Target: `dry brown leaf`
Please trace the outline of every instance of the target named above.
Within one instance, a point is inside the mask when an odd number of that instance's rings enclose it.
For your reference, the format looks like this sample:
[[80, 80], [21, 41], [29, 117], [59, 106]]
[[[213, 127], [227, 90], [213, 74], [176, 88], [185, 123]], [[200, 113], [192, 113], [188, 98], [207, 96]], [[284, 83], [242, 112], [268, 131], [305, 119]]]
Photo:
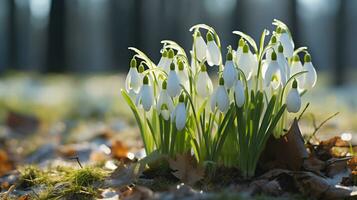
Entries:
[[352, 158], [347, 161], [347, 163], [348, 167], [352, 170], [350, 171], [357, 171], [357, 156], [353, 156]]
[[269, 139], [266, 145], [266, 147], [262, 154], [260, 162], [264, 169], [283, 168], [283, 169], [300, 170], [302, 166], [304, 159], [308, 158], [308, 153], [304, 144], [304, 141], [299, 128], [297, 120], [295, 119], [289, 130], [287, 134], [282, 137], [277, 139], [272, 136]]
[[[301, 171], [293, 171], [278, 169], [274, 169], [262, 175], [259, 179], [265, 179], [272, 180], [277, 179], [281, 187], [286, 187], [286, 185], [290, 185], [290, 187], [294, 187], [301, 193], [306, 196], [311, 197], [315, 199], [341, 199], [350, 197], [351, 191], [342, 188], [338, 188], [330, 184], [326, 179], [311, 172]], [[278, 178], [283, 176], [291, 177], [289, 179], [285, 178], [285, 180], [289, 180], [291, 182], [286, 182], [282, 183]], [[295, 188], [290, 188], [289, 190], [293, 190]], [[289, 189], [284, 189], [285, 191]]]
[[122, 163], [122, 164], [118, 166], [118, 168], [113, 171], [109, 178], [105, 181], [107, 186], [114, 188], [117, 190], [119, 190], [124, 186], [128, 185], [132, 183], [141, 175], [143, 171], [145, 166], [139, 163], [132, 163], [128, 165]]
[[174, 176], [184, 183], [189, 184], [187, 185], [192, 185], [203, 178], [204, 174], [204, 168], [198, 165], [194, 157], [189, 154], [183, 154], [181, 155], [176, 155], [176, 159], [169, 159], [169, 164], [171, 169], [175, 171], [171, 173], [174, 175]]
[[65, 157], [73, 157], [77, 155], [77, 151], [73, 146], [69, 145], [63, 145], [65, 146], [61, 146], [57, 148], [57, 152], [60, 156]]
[[111, 153], [112, 151], [112, 156], [117, 159], [119, 160], [127, 158], [127, 157], [129, 150], [128, 148], [122, 141], [118, 140], [113, 140], [112, 142]]
[[134, 187], [127, 187], [127, 189], [120, 193], [120, 199], [129, 200], [143, 200], [152, 199], [154, 198], [154, 194], [153, 191], [148, 188], [140, 186], [136, 186]]
[[97, 162], [103, 162], [109, 159], [109, 156], [106, 154], [100, 151], [95, 151], [91, 152], [89, 159], [92, 161]]
[[4, 150], [0, 149], [0, 176], [4, 175], [5, 174], [11, 170], [14, 169], [13, 163], [12, 162], [9, 158], [8, 153]]

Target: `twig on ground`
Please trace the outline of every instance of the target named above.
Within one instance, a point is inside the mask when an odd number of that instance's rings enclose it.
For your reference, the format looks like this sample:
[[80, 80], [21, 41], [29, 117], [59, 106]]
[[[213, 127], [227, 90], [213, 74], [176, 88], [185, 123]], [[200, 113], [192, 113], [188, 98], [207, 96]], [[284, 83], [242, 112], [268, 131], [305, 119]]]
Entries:
[[83, 167], [80, 161], [78, 156], [74, 157], [68, 158], [72, 160], [76, 160], [80, 167], [83, 168]]

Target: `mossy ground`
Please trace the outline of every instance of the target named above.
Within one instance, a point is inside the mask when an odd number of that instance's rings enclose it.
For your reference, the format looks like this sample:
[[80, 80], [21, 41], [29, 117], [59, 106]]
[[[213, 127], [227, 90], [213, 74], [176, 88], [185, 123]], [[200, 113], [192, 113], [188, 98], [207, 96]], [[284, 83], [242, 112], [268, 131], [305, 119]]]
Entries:
[[26, 166], [19, 169], [20, 174], [18, 182], [18, 187], [26, 189], [36, 186], [41, 186], [43, 189], [38, 194], [34, 192], [31, 196], [32, 199], [69, 199], [73, 200], [80, 199], [91, 199], [99, 195], [98, 187], [99, 189], [103, 182], [109, 173], [100, 168], [88, 166], [81, 168], [76, 169], [68, 167], [57, 167], [46, 170], [43, 170], [35, 166], [31, 165], [30, 166]]

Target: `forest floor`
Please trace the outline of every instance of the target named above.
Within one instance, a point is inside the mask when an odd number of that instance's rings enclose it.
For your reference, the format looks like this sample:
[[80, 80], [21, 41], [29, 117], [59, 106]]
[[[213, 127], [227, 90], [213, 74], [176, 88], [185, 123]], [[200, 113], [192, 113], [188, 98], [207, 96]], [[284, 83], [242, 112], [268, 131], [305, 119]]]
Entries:
[[0, 79], [0, 199], [154, 199], [326, 199], [343, 198], [353, 195], [357, 190], [350, 175], [357, 163], [353, 158], [349, 145], [338, 137], [343, 133], [349, 133], [353, 135], [351, 142], [352, 146], [357, 145], [357, 92], [353, 86], [333, 89], [329, 88], [324, 80], [312, 91], [305, 96], [303, 102], [310, 102], [310, 106], [299, 123], [303, 136], [310, 136], [321, 122], [338, 111], [339, 113], [318, 130], [311, 145], [317, 148], [321, 154], [304, 162], [303, 171], [296, 171], [278, 168], [261, 174], [250, 181], [240, 180], [236, 169], [219, 169], [214, 176], [204, 177], [193, 184], [184, 184], [182, 180], [171, 171], [160, 169], [138, 173], [138, 160], [146, 156], [138, 129], [128, 107], [120, 96], [120, 89], [124, 87], [123, 83], [124, 77], [115, 75], [83, 76], [50, 75], [45, 77], [36, 75], [20, 74], [11, 74]]

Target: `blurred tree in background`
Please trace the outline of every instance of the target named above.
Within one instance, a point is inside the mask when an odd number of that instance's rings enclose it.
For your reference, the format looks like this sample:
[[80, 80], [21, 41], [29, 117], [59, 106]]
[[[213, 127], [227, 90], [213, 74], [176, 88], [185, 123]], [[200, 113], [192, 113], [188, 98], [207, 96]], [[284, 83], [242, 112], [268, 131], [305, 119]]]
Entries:
[[134, 46], [144, 51], [156, 61], [160, 58], [160, 41], [164, 39], [171, 39], [177, 41], [185, 48], [190, 48], [192, 38], [188, 30], [193, 24], [204, 23], [214, 26], [220, 35], [224, 46], [230, 43], [235, 45], [238, 40], [231, 32], [235, 30], [240, 30], [252, 35], [256, 40], [263, 26], [272, 30], [271, 21], [275, 18], [280, 19], [289, 25], [294, 36], [296, 47], [309, 45], [316, 68], [320, 70], [328, 70], [334, 74], [336, 85], [341, 85], [348, 75], [348, 70], [356, 69], [353, 52], [357, 52], [357, 22], [357, 1], [349, 0], [207, 0], [196, 1], [186, 0], [177, 1], [171, 0], [65, 0], [5, 0], [0, 2], [0, 70], [4, 72], [11, 70], [24, 70], [40, 72], [71, 72], [126, 71], [132, 53], [127, 50], [127, 46]]

